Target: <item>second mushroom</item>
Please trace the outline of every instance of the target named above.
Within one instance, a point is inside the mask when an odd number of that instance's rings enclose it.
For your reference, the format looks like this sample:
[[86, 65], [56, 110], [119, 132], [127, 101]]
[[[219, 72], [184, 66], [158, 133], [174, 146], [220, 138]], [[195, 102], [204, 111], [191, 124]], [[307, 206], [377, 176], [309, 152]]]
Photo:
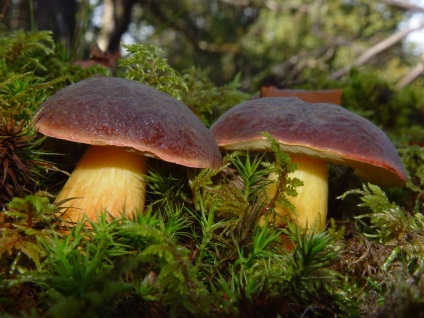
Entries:
[[[297, 163], [298, 169], [291, 177], [297, 177], [305, 184], [297, 190], [298, 196], [290, 200], [295, 207], [296, 216], [290, 216], [303, 228], [313, 227], [317, 230], [324, 227], [326, 223], [328, 191], [327, 162], [353, 167], [358, 175], [369, 181], [382, 186], [400, 186], [405, 183], [407, 176], [396, 149], [384, 132], [368, 120], [337, 105], [322, 103], [312, 104], [304, 102], [297, 98], [267, 97], [241, 103], [231, 108], [218, 119], [210, 128], [220, 148], [226, 151], [244, 150], [257, 151], [270, 151], [269, 143], [262, 132], [267, 132], [278, 141], [284, 151], [290, 155], [293, 162]], [[280, 219], [288, 213], [277, 204], [275, 210]], [[275, 192], [275, 184], [271, 184], [267, 190], [269, 197], [272, 198]], [[270, 175], [271, 180], [277, 176]]]
[[56, 202], [65, 202], [66, 212], [63, 216], [65, 221], [78, 222], [86, 214], [89, 219], [95, 220], [103, 209], [115, 217], [124, 211], [130, 216], [144, 209], [145, 195], [145, 177], [147, 166], [147, 156], [189, 167], [200, 168], [218, 168], [221, 163], [221, 155], [212, 134], [187, 106], [166, 94], [135, 81], [111, 77], [100, 77], [81, 81], [62, 89], [46, 101], [37, 112], [34, 121], [36, 130], [51, 137], [90, 145], [56, 199]]

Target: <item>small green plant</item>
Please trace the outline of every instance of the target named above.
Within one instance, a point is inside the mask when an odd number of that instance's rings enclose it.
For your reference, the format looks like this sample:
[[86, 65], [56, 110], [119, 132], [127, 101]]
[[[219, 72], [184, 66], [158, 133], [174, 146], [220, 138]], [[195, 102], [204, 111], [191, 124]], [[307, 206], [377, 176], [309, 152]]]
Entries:
[[[411, 248], [417, 248], [421, 251], [424, 251], [424, 242], [422, 238], [424, 234], [424, 216], [420, 213], [410, 214], [394, 202], [390, 202], [384, 191], [378, 186], [371, 184], [367, 184], [361, 189], [350, 190], [340, 197], [342, 199], [349, 195], [356, 194], [361, 196], [360, 199], [363, 202], [359, 204], [360, 207], [369, 208], [369, 212], [356, 217], [357, 220], [368, 219], [369, 223], [365, 223], [364, 235], [382, 244], [386, 244], [390, 242], [403, 242], [402, 247], [406, 252]], [[422, 253], [416, 254], [421, 255]]]
[[61, 236], [54, 232], [50, 235], [38, 238], [46, 252], [44, 259], [38, 269], [10, 282], [15, 285], [30, 282], [37, 284], [44, 292], [45, 296], [41, 305], [46, 306], [48, 315], [55, 317], [72, 317], [83, 311], [87, 316], [95, 316], [100, 314], [118, 312], [125, 303], [132, 302], [139, 307], [151, 308], [160, 303], [160, 310], [167, 313], [170, 317], [177, 317], [186, 312], [201, 314], [206, 312], [210, 305], [207, 305], [206, 291], [197, 280], [196, 271], [190, 261], [188, 249], [176, 243], [177, 233], [182, 228], [167, 224], [149, 212], [145, 215], [139, 215], [134, 221], [123, 217], [108, 222], [105, 210], [96, 222], [89, 221], [90, 228], [86, 227], [83, 222], [70, 229], [68, 234]]
[[406, 200], [406, 205], [411, 206], [414, 213], [424, 213], [424, 147], [414, 146], [410, 146], [400, 150], [401, 157], [406, 169], [407, 169], [409, 176], [408, 181], [407, 179], [406, 187], [409, 191]]
[[51, 31], [29, 32], [21, 30], [4, 34], [0, 38], [0, 110], [3, 117], [7, 119], [11, 118], [15, 120], [30, 120], [38, 107], [46, 98], [70, 82], [72, 83], [91, 76], [94, 74], [108, 74], [107, 68], [101, 67], [96, 67], [85, 69], [72, 65], [70, 60], [60, 51], [62, 48], [54, 44]]
[[151, 206], [157, 210], [170, 205], [172, 206], [181, 204], [181, 202], [187, 202], [191, 199], [188, 197], [189, 189], [187, 181], [187, 170], [180, 167], [176, 168], [164, 163], [163, 161], [156, 161], [150, 160], [148, 174], [146, 177], [148, 185], [146, 196], [147, 196]]
[[209, 77], [206, 71], [194, 67], [183, 72], [183, 77], [187, 85], [188, 89], [183, 96], [182, 101], [209, 127], [220, 115], [231, 107], [239, 103], [249, 99], [249, 95], [240, 90], [240, 75], [238, 75], [228, 84], [217, 87]]
[[[409, 211], [396, 203], [390, 201], [385, 192], [377, 186], [372, 184], [366, 184], [360, 189], [351, 190], [342, 195], [342, 199], [349, 195], [359, 195], [362, 202], [358, 205], [368, 211], [356, 217], [362, 230], [362, 234], [357, 238], [365, 244], [364, 252], [358, 259], [353, 261], [351, 269], [360, 269], [357, 265], [359, 261], [365, 264], [361, 266], [367, 274], [368, 282], [365, 287], [379, 297], [376, 311], [389, 316], [393, 314], [398, 317], [406, 317], [410, 313], [408, 308], [421, 308], [420, 292], [422, 283], [420, 279], [424, 271], [423, 263], [424, 241], [424, 216], [419, 212]], [[406, 302], [410, 305], [393, 308], [393, 304]]]
[[23, 276], [28, 274], [33, 270], [39, 269], [47, 253], [47, 252], [38, 240], [52, 234], [51, 224], [54, 223], [57, 207], [49, 202], [49, 197], [42, 193], [25, 196], [22, 198], [15, 198], [6, 205], [0, 213], [0, 311], [9, 312], [13, 312], [17, 308], [23, 310], [27, 309], [27, 306], [35, 306], [35, 302], [34, 295], [39, 292], [36, 287], [30, 284], [22, 284], [18, 285], [10, 284], [10, 281], [18, 280]]
[[385, 283], [385, 291], [383, 294], [384, 297], [381, 305], [378, 310], [378, 314], [382, 317], [392, 317], [407, 318], [423, 312], [424, 308], [423, 273], [419, 272], [412, 276], [407, 270], [397, 269], [387, 279]]
[[[308, 232], [302, 233], [300, 229], [289, 222], [289, 226], [286, 232], [291, 239], [294, 245], [293, 253], [289, 255], [290, 259], [289, 274], [286, 279], [287, 283], [287, 287], [293, 294], [305, 299], [308, 293], [314, 293], [314, 288], [319, 289], [322, 285], [329, 284], [334, 284], [339, 278], [337, 273], [328, 269], [329, 265], [333, 263], [340, 255], [341, 247], [337, 245], [333, 237], [326, 231], [321, 231], [314, 234], [314, 227]], [[316, 279], [318, 284], [311, 283], [311, 278]]]
[[187, 92], [187, 86], [182, 76], [179, 76], [173, 68], [169, 66], [166, 59], [162, 57], [163, 52], [160, 48], [146, 44], [132, 44], [122, 46], [131, 54], [127, 57], [119, 60], [119, 66], [123, 68], [124, 76], [129, 79], [140, 81], [142, 83], [151, 86], [172, 96], [180, 100], [182, 99], [182, 95]]
[[51, 88], [60, 83], [65, 81], [66, 77], [62, 77], [51, 81], [47, 81], [43, 78], [38, 77], [31, 72], [26, 73], [18, 74], [13, 73], [5, 75], [7, 76], [0, 82], [0, 88], [2, 93], [0, 99], [1, 110], [4, 118], [11, 118], [17, 120], [30, 120], [38, 107], [52, 91]]
[[0, 115], [0, 174], [2, 177], [0, 181], [0, 208], [14, 197], [22, 197], [32, 193], [36, 187], [40, 187], [42, 178], [48, 170], [55, 170], [54, 164], [43, 158], [50, 154], [43, 150], [42, 143], [45, 138], [38, 138], [33, 130], [26, 126], [26, 121], [17, 122], [11, 119], [7, 121]]
[[[9, 259], [10, 266], [17, 269], [20, 265], [20, 258], [24, 255], [38, 267], [41, 259], [46, 254], [44, 249], [37, 244], [37, 239], [46, 235], [50, 232], [49, 226], [55, 218], [54, 213], [56, 210], [56, 206], [50, 203], [48, 197], [40, 195], [29, 195], [23, 198], [15, 198], [6, 205], [6, 209], [1, 214], [2, 221], [0, 227], [1, 234], [0, 243], [0, 257], [5, 256], [5, 260]], [[3, 267], [3, 275], [8, 270], [7, 266]], [[9, 274], [14, 271], [9, 270]]]
[[64, 316], [71, 317], [83, 312], [88, 316], [93, 316], [97, 313], [102, 311], [107, 301], [120, 292], [129, 289], [128, 285], [119, 282], [119, 272], [114, 263], [115, 257], [128, 253], [123, 245], [116, 242], [112, 236], [113, 230], [117, 225], [117, 221], [106, 222], [106, 212], [100, 218], [98, 223], [91, 222], [94, 231], [89, 231], [84, 227], [84, 223], [80, 223], [71, 229], [69, 234], [62, 237], [55, 233], [51, 236], [39, 239], [41, 244], [47, 252], [47, 256], [39, 270], [31, 273], [24, 279], [37, 284], [45, 291], [46, 297], [44, 301], [48, 307], [47, 314], [56, 317]]
[[363, 235], [369, 239], [390, 248], [391, 252], [383, 262], [382, 269], [386, 271], [399, 261], [409, 268], [418, 268], [422, 267], [424, 251], [424, 216], [420, 213], [411, 214], [394, 202], [390, 202], [385, 193], [376, 185], [369, 184], [364, 185], [362, 189], [351, 190], [344, 194], [341, 198], [343, 198], [347, 195], [356, 194], [361, 196], [361, 200], [360, 207], [369, 208], [369, 212], [356, 217], [358, 221], [367, 220], [369, 222], [363, 222]]
[[13, 65], [13, 71], [17, 73], [24, 73], [31, 70], [42, 71], [46, 71], [48, 70], [44, 62], [48, 56], [53, 56], [55, 45], [52, 36], [52, 32], [48, 31], [34, 32], [28, 32], [21, 30], [13, 32], [7, 33], [7, 36], [1, 37], [0, 44], [0, 55], [2, 56], [4, 65]]

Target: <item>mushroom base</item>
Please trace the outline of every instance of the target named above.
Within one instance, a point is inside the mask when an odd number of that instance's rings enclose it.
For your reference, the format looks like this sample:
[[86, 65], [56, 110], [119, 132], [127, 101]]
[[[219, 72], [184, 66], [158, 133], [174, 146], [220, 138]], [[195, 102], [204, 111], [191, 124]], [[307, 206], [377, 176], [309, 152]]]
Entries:
[[88, 219], [96, 220], [102, 210], [106, 210], [111, 217], [116, 217], [125, 212], [127, 216], [131, 217], [138, 211], [143, 211], [145, 199], [145, 191], [146, 157], [120, 148], [104, 146], [90, 146], [81, 159], [63, 188], [54, 202], [61, 204], [61, 207], [66, 209], [61, 215], [65, 221], [74, 223], [80, 221], [85, 214]]
[[[297, 178], [303, 181], [304, 185], [300, 187], [296, 188], [298, 195], [295, 197], [287, 197], [290, 202], [295, 206], [295, 214], [284, 209], [278, 202], [275, 204], [276, 220], [276, 224], [280, 226], [284, 224], [288, 217], [296, 222], [302, 228], [312, 228], [317, 231], [325, 227], [327, 214], [328, 200], [328, 172], [327, 163], [324, 161], [300, 155], [291, 155], [291, 160], [298, 165], [298, 169], [289, 175], [290, 178]], [[271, 183], [267, 189], [267, 194], [270, 199], [273, 197], [276, 191], [276, 183]], [[276, 180], [278, 175], [270, 174], [268, 178], [272, 180]]]

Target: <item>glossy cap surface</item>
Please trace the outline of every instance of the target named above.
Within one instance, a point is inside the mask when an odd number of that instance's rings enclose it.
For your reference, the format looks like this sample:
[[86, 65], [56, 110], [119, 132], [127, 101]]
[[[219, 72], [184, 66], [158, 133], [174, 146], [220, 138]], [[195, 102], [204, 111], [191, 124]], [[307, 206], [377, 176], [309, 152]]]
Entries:
[[405, 183], [407, 176], [396, 149], [383, 131], [366, 119], [337, 105], [321, 103], [313, 104], [304, 102], [297, 98], [267, 97], [241, 103], [231, 108], [218, 119], [210, 128], [219, 146], [226, 150], [244, 150], [265, 151], [269, 150], [268, 142], [261, 132], [267, 132], [281, 144], [284, 151], [290, 154], [301, 154], [318, 158], [335, 163], [353, 167], [360, 176], [369, 181], [384, 186], [399, 186]]
[[217, 145], [211, 133], [195, 114], [184, 104], [168, 95], [153, 88], [132, 80], [110, 77], [100, 77], [80, 81], [61, 90], [47, 100], [38, 110], [34, 120], [36, 130], [48, 136], [86, 144], [122, 147], [156, 158], [190, 167], [202, 168], [211, 167], [218, 168], [221, 164], [222, 159]]

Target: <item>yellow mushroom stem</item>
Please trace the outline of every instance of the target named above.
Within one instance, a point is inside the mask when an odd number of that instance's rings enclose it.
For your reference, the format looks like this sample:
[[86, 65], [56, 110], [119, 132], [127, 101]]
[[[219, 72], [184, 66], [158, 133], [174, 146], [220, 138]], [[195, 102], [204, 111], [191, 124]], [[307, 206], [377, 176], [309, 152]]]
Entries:
[[[303, 181], [303, 186], [296, 188], [298, 194], [296, 197], [286, 196], [295, 207], [295, 214], [285, 210], [277, 201], [275, 205], [276, 219], [277, 226], [285, 223], [284, 219], [288, 217], [296, 222], [301, 228], [308, 229], [314, 228], [317, 231], [325, 227], [327, 214], [328, 198], [328, 178], [327, 174], [328, 170], [326, 161], [302, 155], [291, 155], [291, 160], [297, 164], [298, 169], [289, 175], [290, 178], [297, 178]], [[267, 196], [272, 199], [276, 191], [276, 183], [271, 183], [267, 189]], [[277, 175], [271, 173], [268, 178], [271, 180], [277, 180]]]
[[143, 211], [145, 200], [145, 184], [144, 175], [146, 174], [147, 158], [139, 154], [133, 152], [129, 152], [121, 148], [106, 146], [90, 146], [85, 153], [77, 165], [61, 191], [54, 202], [59, 203], [67, 199], [71, 199], [61, 204], [65, 209], [62, 216], [65, 221], [76, 223], [80, 221], [85, 214], [88, 219], [96, 220], [102, 210], [106, 210], [112, 217], [116, 217], [125, 212], [128, 217], [132, 217], [138, 211]]

